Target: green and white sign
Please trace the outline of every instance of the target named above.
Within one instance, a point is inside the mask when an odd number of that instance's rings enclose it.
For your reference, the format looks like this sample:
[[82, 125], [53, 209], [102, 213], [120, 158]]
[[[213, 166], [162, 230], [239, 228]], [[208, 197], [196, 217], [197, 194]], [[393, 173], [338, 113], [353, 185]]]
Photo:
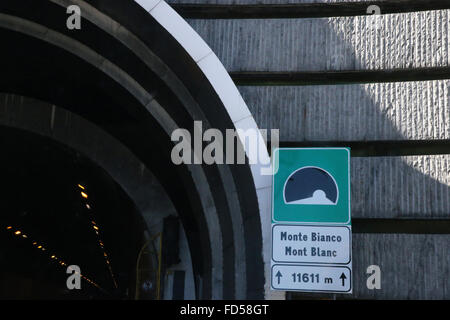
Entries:
[[350, 212], [350, 181], [349, 174], [350, 152], [348, 148], [312, 148], [284, 149], [275, 149], [275, 166], [278, 170], [273, 176], [273, 213], [272, 217], [273, 222], [282, 223], [325, 224], [336, 224], [347, 225], [351, 223]]
[[351, 217], [350, 206], [350, 150], [346, 148], [281, 148], [274, 151], [274, 164], [272, 206], [272, 274], [271, 282], [273, 290], [312, 292], [352, 293]]

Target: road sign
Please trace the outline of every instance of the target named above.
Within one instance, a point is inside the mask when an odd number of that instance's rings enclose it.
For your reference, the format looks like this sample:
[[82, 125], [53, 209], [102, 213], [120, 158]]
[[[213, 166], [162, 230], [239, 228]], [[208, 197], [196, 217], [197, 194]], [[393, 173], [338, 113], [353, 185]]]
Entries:
[[273, 203], [272, 217], [274, 222], [287, 223], [320, 224], [350, 224], [350, 187], [349, 168], [350, 154], [348, 148], [314, 148], [288, 149], [282, 148], [274, 150], [276, 172], [273, 176]]
[[278, 290], [306, 291], [307, 292], [334, 292], [347, 293], [351, 291], [352, 284], [351, 273], [351, 269], [347, 267], [339, 266], [296, 265], [280, 265], [276, 264], [272, 266], [272, 288]]
[[294, 291], [352, 293], [351, 219], [350, 208], [350, 151], [346, 148], [281, 148], [274, 151], [274, 166], [272, 204], [272, 289]]
[[286, 225], [275, 224], [272, 229], [272, 257], [273, 261], [278, 262], [314, 263], [321, 264], [348, 264], [351, 260], [351, 231], [349, 227], [345, 226], [338, 226], [334, 227], [324, 226], [308, 226]]

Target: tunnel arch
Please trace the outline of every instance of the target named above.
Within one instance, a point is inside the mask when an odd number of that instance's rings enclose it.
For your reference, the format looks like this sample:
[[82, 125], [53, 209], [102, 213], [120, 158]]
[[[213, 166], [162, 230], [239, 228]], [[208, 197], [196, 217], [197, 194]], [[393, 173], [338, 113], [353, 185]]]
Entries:
[[[1, 53], [0, 67], [4, 76], [0, 80], [0, 91], [32, 97], [57, 105], [81, 116], [112, 135], [133, 152], [158, 178], [175, 204], [185, 227], [191, 249], [195, 273], [202, 276], [202, 298], [264, 298], [264, 274], [262, 224], [269, 217], [267, 195], [270, 184], [256, 169], [246, 165], [208, 166], [176, 166], [171, 163], [170, 154], [173, 144], [170, 140], [171, 131], [179, 127], [193, 130], [193, 120], [202, 120], [207, 126], [224, 130], [228, 128], [256, 126], [234, 85], [230, 86], [231, 79], [226, 78], [223, 88], [231, 88], [225, 96], [223, 90], [212, 84], [214, 77], [223, 78], [223, 67], [212, 52], [205, 53], [203, 65], [191, 55], [170, 30], [166, 20], [163, 24], [132, 1], [77, 1], [41, 0], [18, 4], [14, 1], [3, 1], [0, 11], [0, 32], [5, 42], [14, 43]], [[80, 5], [83, 17], [81, 30], [75, 31], [65, 28], [66, 8], [70, 4]], [[172, 9], [161, 2], [161, 11]], [[175, 17], [172, 11], [169, 16]]]

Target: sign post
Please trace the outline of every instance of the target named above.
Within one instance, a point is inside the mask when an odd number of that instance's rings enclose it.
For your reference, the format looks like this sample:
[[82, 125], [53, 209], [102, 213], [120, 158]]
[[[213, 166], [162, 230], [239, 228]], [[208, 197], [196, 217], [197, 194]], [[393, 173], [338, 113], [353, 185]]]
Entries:
[[350, 211], [350, 151], [346, 148], [301, 148], [295, 149], [281, 148], [274, 151], [275, 157], [272, 196], [272, 268], [271, 284], [273, 290], [311, 292], [352, 293], [351, 216]]

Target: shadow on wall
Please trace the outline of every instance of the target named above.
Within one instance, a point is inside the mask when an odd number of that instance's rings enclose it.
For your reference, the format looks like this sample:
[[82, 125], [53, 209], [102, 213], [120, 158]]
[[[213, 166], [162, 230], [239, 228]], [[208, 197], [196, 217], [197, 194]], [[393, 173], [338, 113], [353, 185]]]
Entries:
[[[438, 37], [446, 38], [445, 31], [448, 14], [449, 10], [397, 15], [388, 15], [376, 17], [348, 17], [324, 19], [220, 20], [188, 20], [194, 29], [205, 39], [229, 71], [261, 71], [348, 70], [442, 66], [448, 65], [448, 48], [439, 45]], [[450, 139], [449, 80], [437, 81], [311, 86], [239, 86], [242, 95], [260, 128], [280, 128], [280, 141], [340, 141]], [[352, 158], [352, 211], [354, 217], [387, 218], [411, 217], [422, 218], [449, 218], [450, 206], [450, 192], [449, 155], [427, 156]], [[427, 31], [436, 33], [436, 37], [424, 38], [423, 24], [438, 23]]]

